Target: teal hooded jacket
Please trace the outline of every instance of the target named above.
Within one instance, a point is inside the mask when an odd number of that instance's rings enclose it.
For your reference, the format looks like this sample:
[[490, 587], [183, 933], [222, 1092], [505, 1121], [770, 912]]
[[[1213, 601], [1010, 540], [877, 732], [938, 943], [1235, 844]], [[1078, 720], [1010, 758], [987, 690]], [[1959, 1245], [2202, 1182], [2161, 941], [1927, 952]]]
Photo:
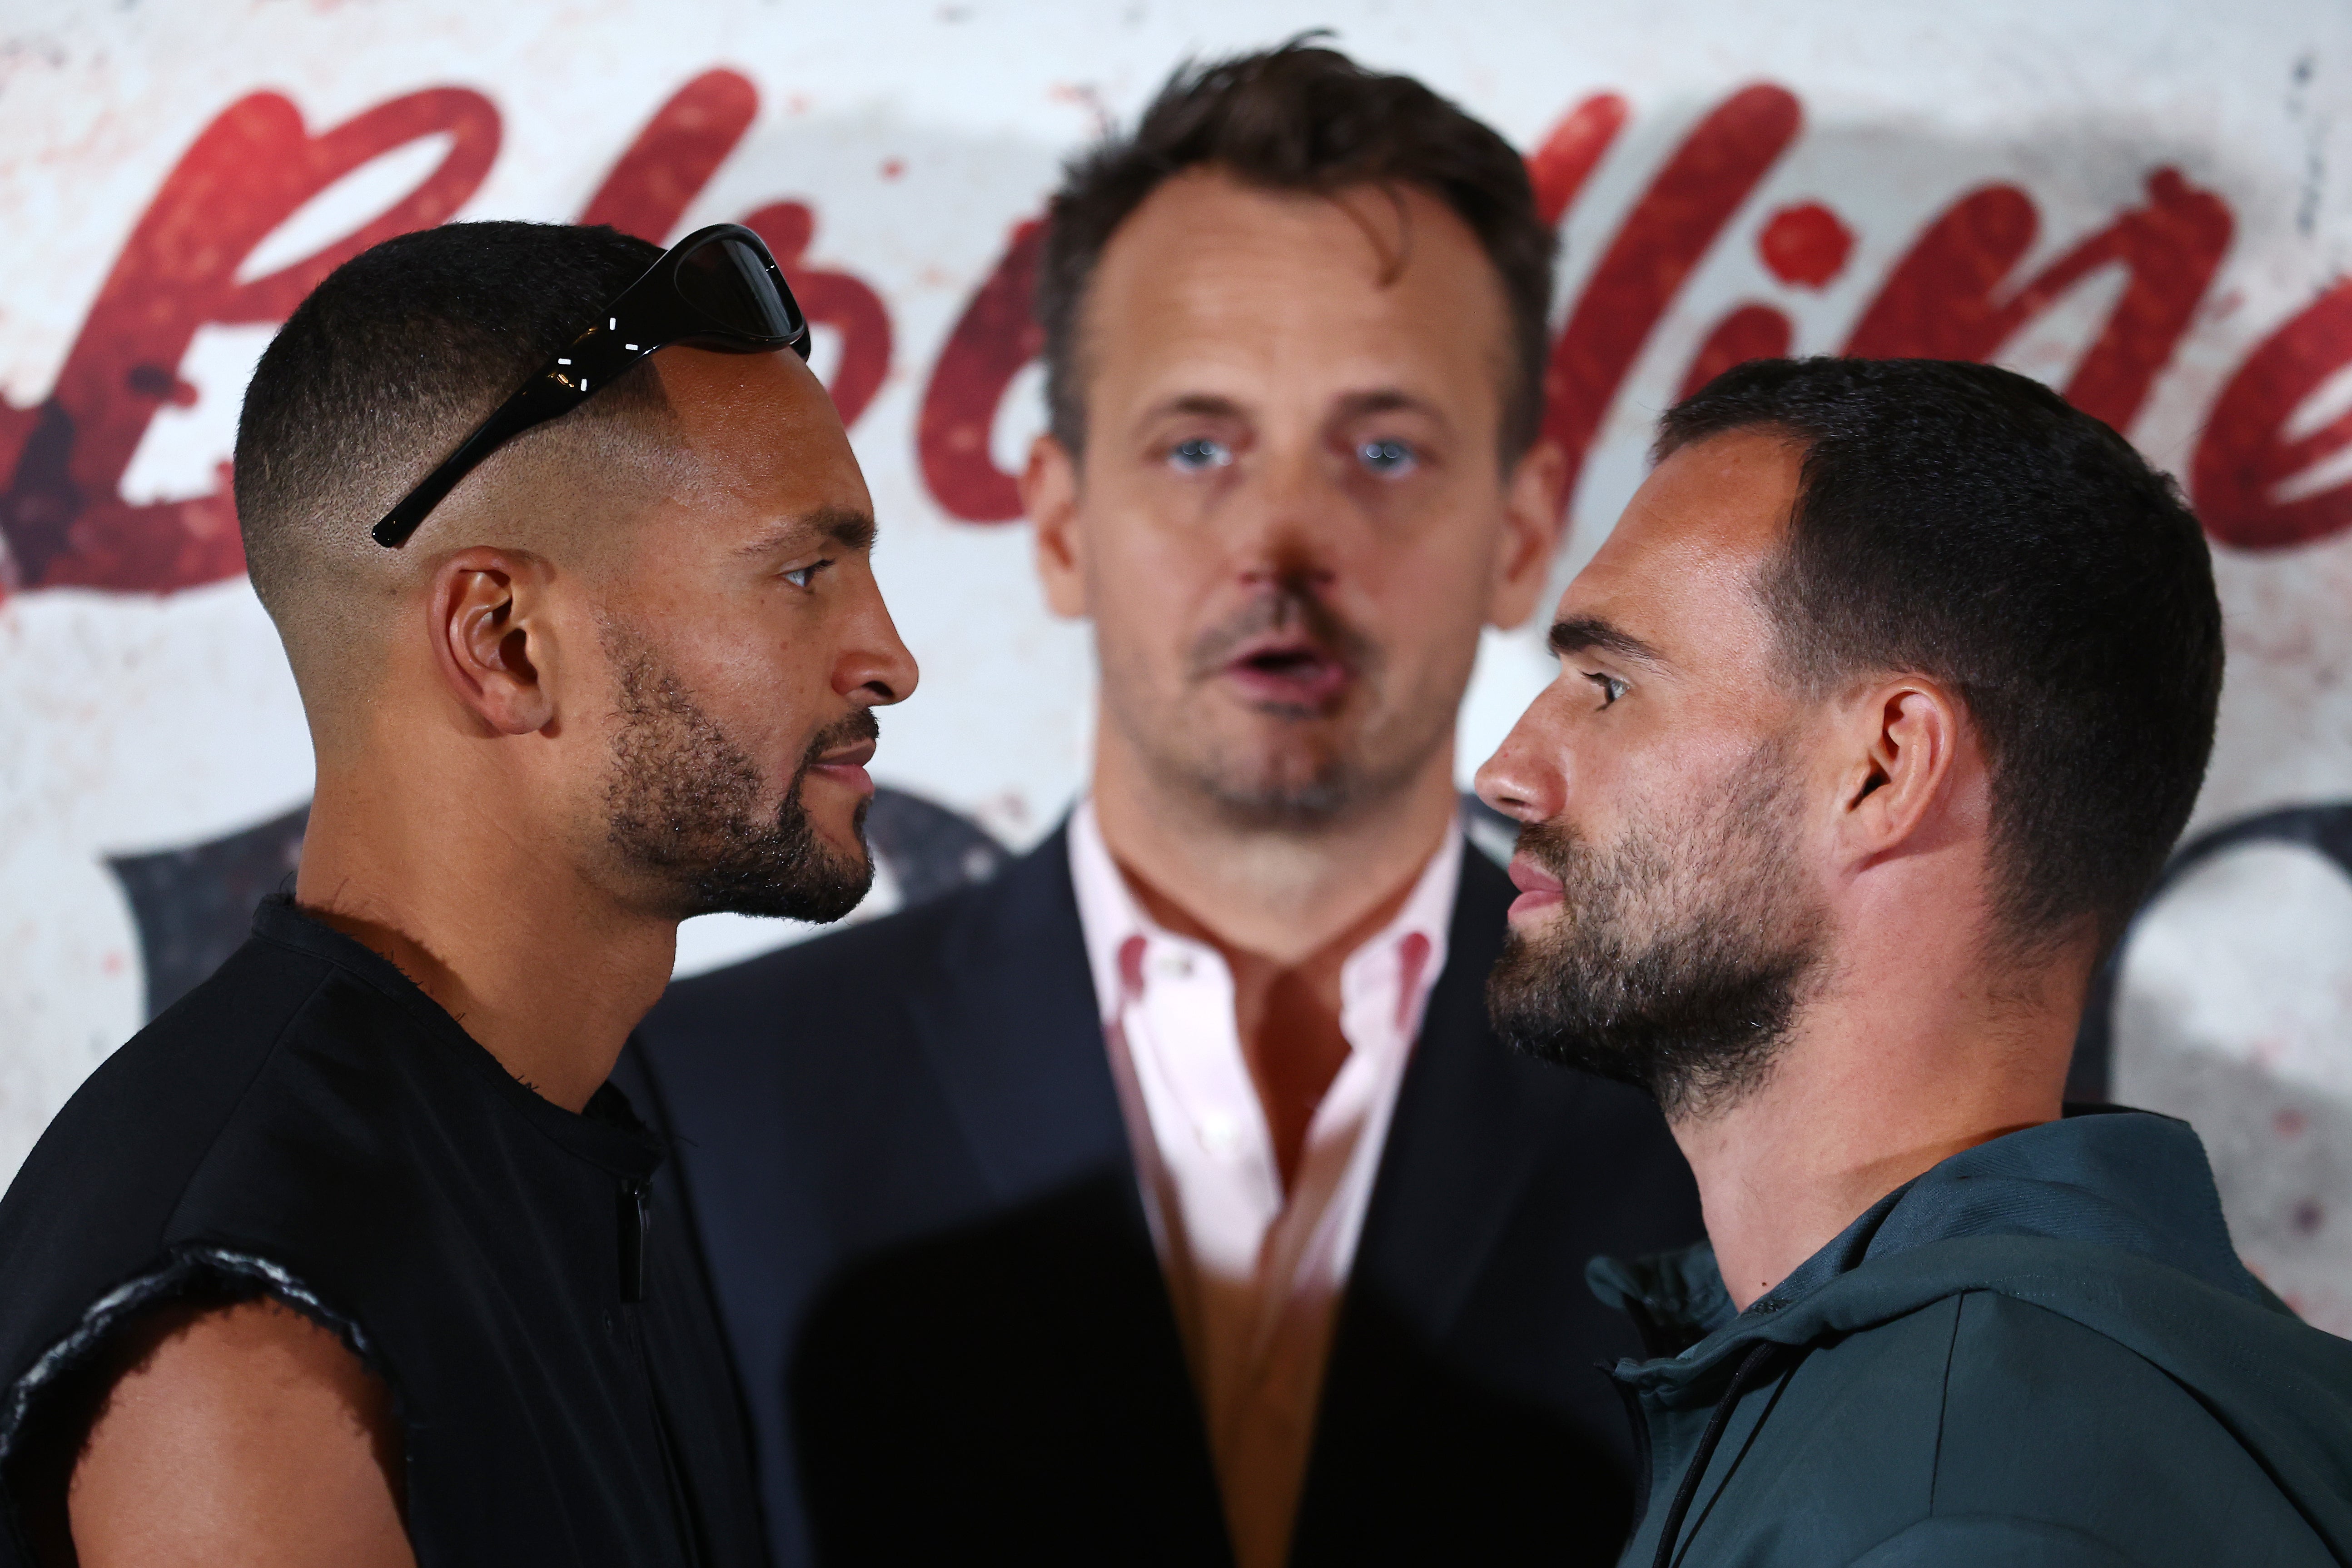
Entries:
[[2105, 1110], [2011, 1133], [1951, 1157], [1886, 1197], [1746, 1311], [1735, 1313], [1708, 1246], [1634, 1264], [1596, 1258], [1588, 1274], [1596, 1291], [1634, 1317], [1654, 1358], [1613, 1369], [1648, 1454], [1638, 1525], [1621, 1563], [1633, 1568], [1881, 1568], [2352, 1565], [2352, 1344], [2305, 1324], [2247, 1272], [2232, 1251], [2202, 1145], [2186, 1123], [2144, 1112]]

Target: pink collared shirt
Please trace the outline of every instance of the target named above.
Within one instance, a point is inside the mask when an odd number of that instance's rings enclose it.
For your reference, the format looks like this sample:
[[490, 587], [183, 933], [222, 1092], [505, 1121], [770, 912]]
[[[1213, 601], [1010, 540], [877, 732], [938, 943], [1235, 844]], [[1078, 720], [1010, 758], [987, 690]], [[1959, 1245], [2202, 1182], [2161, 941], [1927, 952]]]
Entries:
[[1239, 1568], [1277, 1568], [1285, 1561], [1310, 1444], [1334, 1313], [1352, 1263], [1392, 1110], [1432, 988], [1443, 968], [1463, 855], [1463, 834], [1450, 830], [1392, 922], [1352, 952], [1342, 966], [1340, 1030], [1350, 1050], [1309, 1122], [1293, 1188], [1285, 1193], [1269, 1131], [1239, 1040], [1231, 973], [1216, 949], [1160, 929], [1142, 910], [1107, 849], [1089, 799], [1076, 808], [1069, 834], [1072, 873], [1105, 1035], [1157, 1247], [1200, 1397]]

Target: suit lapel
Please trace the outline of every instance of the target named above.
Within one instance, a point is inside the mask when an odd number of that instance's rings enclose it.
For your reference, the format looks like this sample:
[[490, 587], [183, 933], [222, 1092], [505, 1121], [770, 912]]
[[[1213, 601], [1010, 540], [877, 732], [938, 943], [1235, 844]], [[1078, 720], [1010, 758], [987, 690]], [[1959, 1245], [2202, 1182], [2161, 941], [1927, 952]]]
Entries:
[[[1121, 1112], [1108, 1067], [1068, 867], [1066, 831], [1059, 831], [1005, 871], [994, 895], [971, 900], [947, 944], [939, 982], [913, 1001], [927, 1055], [996, 1202], [1012, 1205], [1114, 1165], [1126, 1174], [1123, 1237], [1158, 1277]], [[1475, 1284], [1578, 1079], [1570, 1073], [1539, 1075], [1535, 1090], [1486, 1026], [1484, 983], [1501, 950], [1512, 885], [1481, 853], [1465, 853], [1450, 930], [1447, 963], [1433, 990], [1389, 1131], [1348, 1291], [1349, 1300], [1371, 1291], [1432, 1343], [1443, 1339]], [[1354, 1364], [1344, 1331], [1337, 1336], [1326, 1386], [1379, 1372]]]
[[986, 1185], [988, 1204], [1002, 1215], [1054, 1209], [1066, 1223], [1022, 1289], [1041, 1293], [1023, 1310], [1027, 1324], [1054, 1324], [1055, 1352], [1038, 1374], [1066, 1385], [1036, 1393], [1058, 1407], [1087, 1412], [1030, 1457], [1042, 1474], [1079, 1479], [1089, 1495], [1075, 1511], [1116, 1520], [1109, 1531], [1128, 1542], [1097, 1561], [1229, 1568], [1230, 1555], [1207, 1442], [1175, 1318], [1142, 1205], [1136, 1168], [1106, 1050], [1062, 829], [970, 899], [944, 944], [935, 981], [910, 1001], [925, 1052]]
[[[1158, 1448], [1162, 1473], [1125, 1502], [1167, 1519], [1171, 1533], [1213, 1555], [1223, 1527], [1198, 1409], [1152, 1244], [1106, 1052], [1068, 866], [1066, 834], [1058, 832], [965, 904], [932, 978], [910, 1002], [925, 1052], [994, 1204], [1009, 1208], [1113, 1172], [1118, 1177], [1117, 1241], [1088, 1265], [1121, 1280], [1120, 1298], [1156, 1319], [1129, 1341], [1129, 1360], [1071, 1370], [1101, 1383], [1106, 1403], [1174, 1441]], [[1380, 1336], [1359, 1342], [1348, 1330], [1364, 1302], [1423, 1345], [1443, 1342], [1476, 1283], [1578, 1081], [1573, 1074], [1525, 1075], [1486, 1028], [1484, 982], [1501, 947], [1512, 888], [1497, 868], [1475, 852], [1465, 855], [1450, 930], [1447, 963], [1433, 990], [1391, 1121], [1325, 1381], [1325, 1410], [1382, 1385], [1395, 1373]], [[1370, 1432], [1319, 1437], [1301, 1510], [1300, 1561], [1313, 1555], [1315, 1502], [1349, 1466], [1326, 1448], [1380, 1439]]]
[[[968, 900], [945, 943], [937, 980], [911, 1000], [926, 1054], [994, 1199], [1008, 1205], [1110, 1163], [1134, 1168], [1108, 1064], [1068, 865], [1066, 828], [1007, 868], [996, 887]], [[1136, 1238], [1150, 1246], [1139, 1194], [1131, 1205]]]
[[[1465, 854], [1450, 931], [1447, 961], [1425, 1013], [1423, 1028], [1399, 1094], [1349, 1288], [1349, 1300], [1372, 1291], [1431, 1343], [1442, 1341], [1465, 1300], [1560, 1114], [1559, 1094], [1575, 1092], [1574, 1074], [1551, 1074], [1535, 1094], [1488, 1027], [1484, 997], [1486, 977], [1502, 949], [1507, 908], [1515, 891], [1502, 871], [1474, 848]], [[1326, 1384], [1378, 1370], [1347, 1364], [1345, 1332], [1338, 1337]]]

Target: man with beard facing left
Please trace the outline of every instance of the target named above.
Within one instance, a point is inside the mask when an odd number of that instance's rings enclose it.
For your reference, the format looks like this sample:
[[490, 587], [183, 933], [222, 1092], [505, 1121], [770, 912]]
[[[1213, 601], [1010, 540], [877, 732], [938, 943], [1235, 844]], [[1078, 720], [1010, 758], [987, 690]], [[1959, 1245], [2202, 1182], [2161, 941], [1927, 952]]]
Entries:
[[318, 786], [293, 896], [265, 901], [242, 950], [100, 1068], [55, 1121], [0, 1205], [0, 1458], [5, 1460], [5, 1561], [111, 1564], [756, 1563], [766, 1560], [749, 1455], [720, 1337], [682, 1223], [648, 1223], [647, 1186], [664, 1152], [605, 1079], [629, 1032], [668, 979], [677, 923], [710, 910], [837, 919], [863, 896], [872, 708], [905, 698], [917, 678], [870, 575], [871, 503], [828, 397], [798, 356], [806, 329], [757, 236], [721, 226], [663, 251], [610, 230], [502, 223], [452, 226], [386, 241], [331, 274], [276, 335], [246, 395], [236, 455], [236, 495], [254, 584], [280, 633], [314, 737]]
[[1539, 436], [1553, 237], [1510, 144], [1420, 83], [1297, 44], [1177, 71], [1135, 126], [1075, 158], [1048, 214], [1038, 289], [1052, 417], [1023, 482], [1048, 605], [1090, 621], [1099, 676], [1092, 776], [1066, 825], [987, 884], [677, 986], [646, 1023], [642, 1064], [669, 1121], [756, 1426], [777, 1554], [782, 1562], [1282, 1564], [1605, 1563], [1631, 1516], [1631, 1434], [1594, 1361], [1637, 1344], [1558, 1246], [1654, 1250], [1698, 1235], [1696, 1191], [1661, 1119], [1637, 1092], [1513, 1054], [1487, 1028], [1482, 996], [1512, 889], [1460, 828], [1454, 731], [1483, 629], [1534, 613], [1557, 536], [1561, 459]]
[[1648, 1566], [2325, 1564], [2352, 1561], [2352, 1346], [2299, 1322], [2234, 1257], [2200, 1142], [2184, 1122], [2113, 1107], [2061, 1107], [2072, 1045], [2093, 966], [2114, 946], [2191, 812], [2210, 752], [2222, 671], [2221, 626], [2205, 542], [2176, 490], [2113, 431], [2021, 375], [1973, 363], [1817, 360], [1755, 363], [1726, 374], [1664, 416], [1655, 469], [1560, 604], [1551, 637], [1561, 671], [1479, 775], [1482, 794], [1522, 822], [1510, 943], [1489, 993], [1498, 1027], [1540, 1055], [1638, 1082], [1656, 1095], [1699, 1179], [1708, 1243], [1638, 1263], [1595, 1262], [1593, 1285], [1635, 1318], [1654, 1359], [1615, 1371], [1650, 1444], [1648, 1500], [1623, 1562]]

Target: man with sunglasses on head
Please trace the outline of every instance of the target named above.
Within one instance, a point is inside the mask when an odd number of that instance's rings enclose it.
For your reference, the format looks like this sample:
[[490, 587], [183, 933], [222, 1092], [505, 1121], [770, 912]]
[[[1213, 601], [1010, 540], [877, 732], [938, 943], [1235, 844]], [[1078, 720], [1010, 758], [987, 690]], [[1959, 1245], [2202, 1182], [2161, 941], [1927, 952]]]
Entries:
[[1092, 778], [1066, 826], [985, 886], [677, 986], [644, 1028], [642, 1063], [667, 1114], [751, 1407], [779, 1559], [836, 1565], [994, 1560], [1066, 1564], [1599, 1563], [1612, 1561], [1633, 1508], [1632, 1433], [1594, 1362], [1637, 1345], [1582, 1285], [1586, 1256], [1697, 1238], [1696, 1193], [1656, 1109], [1622, 1087], [1515, 1057], [1488, 1029], [1481, 996], [1514, 889], [1461, 830], [1454, 730], [1484, 626], [1517, 624], [1536, 607], [1558, 532], [1561, 459], [1538, 436], [1554, 240], [1512, 146], [1423, 84], [1301, 43], [1179, 71], [1135, 127], [1076, 159], [1050, 208], [1038, 295], [1052, 416], [1023, 485], [1051, 607], [1091, 620], [1100, 679]]
[[236, 448], [236, 495], [254, 585], [281, 635], [314, 737], [319, 781], [293, 895], [264, 902], [247, 946], [100, 1068], [49, 1128], [0, 1206], [0, 1462], [6, 1489], [0, 1561], [74, 1563], [739, 1564], [766, 1560], [745, 1432], [688, 1229], [653, 1212], [663, 1149], [606, 1079], [630, 1032], [667, 981], [678, 922], [717, 910], [832, 920], [856, 905], [871, 879], [862, 833], [877, 706], [904, 699], [917, 679], [870, 574], [871, 502], [828, 397], [804, 363], [808, 332], [772, 258], [748, 229], [707, 229], [667, 253], [609, 230], [500, 223], [454, 226], [386, 241], [330, 276], [272, 342], [247, 392]]

